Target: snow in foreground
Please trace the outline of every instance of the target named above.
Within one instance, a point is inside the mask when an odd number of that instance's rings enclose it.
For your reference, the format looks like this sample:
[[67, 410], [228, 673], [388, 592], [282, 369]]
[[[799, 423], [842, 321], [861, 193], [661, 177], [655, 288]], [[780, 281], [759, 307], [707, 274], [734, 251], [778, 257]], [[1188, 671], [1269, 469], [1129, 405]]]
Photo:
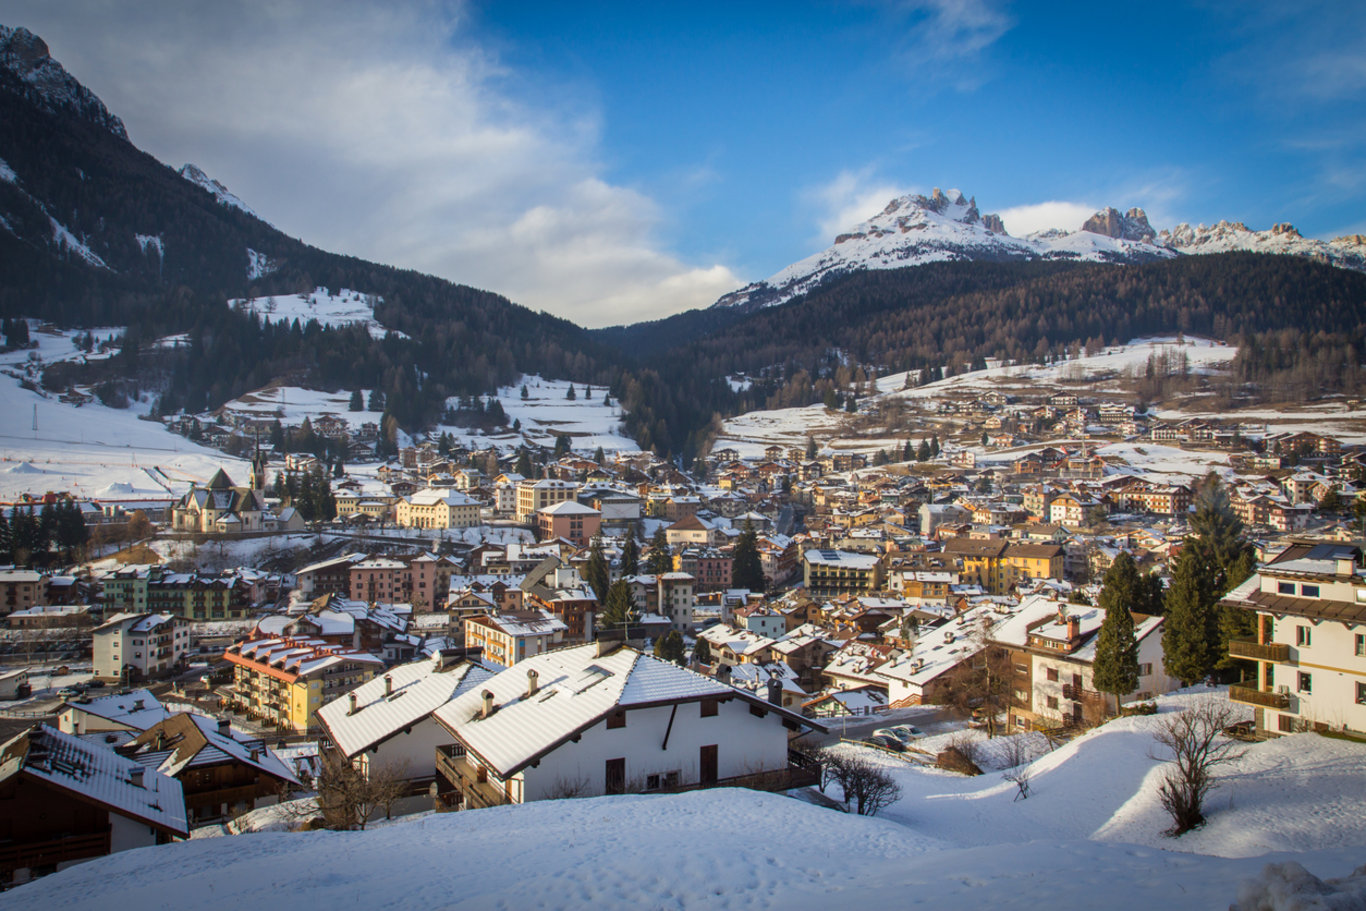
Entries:
[[[718, 790], [663, 797], [630, 796], [556, 802], [427, 817], [357, 833], [267, 833], [202, 840], [124, 853], [65, 871], [5, 896], [9, 909], [119, 909], [175, 907], [180, 911], [241, 907], [405, 908], [617, 908], [818, 909], [837, 907], [1039, 908], [1210, 909], [1227, 907], [1245, 881], [1259, 875], [1265, 863], [1292, 858], [1239, 859], [1204, 858], [1141, 847], [1081, 841], [1037, 841], [1026, 844], [953, 849], [896, 822], [845, 815], [779, 796], [744, 791]], [[1340, 848], [1293, 858], [1321, 878], [1344, 875], [1360, 863], [1360, 849]]]
[[[73, 868], [6, 895], [9, 908], [131, 909], [174, 905], [180, 911], [261, 905], [342, 908], [861, 908], [1106, 908], [1137, 911], [1229, 908], [1363, 908], [1361, 877], [1334, 885], [1322, 881], [1349, 875], [1366, 861], [1366, 750], [1362, 745], [1306, 733], [1252, 746], [1211, 797], [1208, 825], [1176, 841], [1160, 835], [1167, 823], [1155, 796], [1163, 764], [1149, 756], [1157, 717], [1121, 718], [1033, 761], [1032, 797], [1015, 802], [1015, 788], [995, 773], [967, 779], [857, 747], [892, 769], [904, 796], [877, 818], [856, 817], [782, 796], [735, 790], [561, 801], [415, 818], [357, 833], [265, 832], [127, 852]], [[1170, 712], [1210, 695], [1204, 692], [1164, 697], [1160, 708]]]

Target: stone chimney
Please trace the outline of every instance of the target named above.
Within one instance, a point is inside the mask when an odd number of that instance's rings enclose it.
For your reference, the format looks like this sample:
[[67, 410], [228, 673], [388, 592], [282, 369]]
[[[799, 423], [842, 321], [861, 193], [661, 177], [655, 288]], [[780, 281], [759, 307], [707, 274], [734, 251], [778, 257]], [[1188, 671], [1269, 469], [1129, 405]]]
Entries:
[[391, 674], [385, 674], [384, 676], [385, 694], [386, 698], [392, 696], [393, 692], [393, 679]]
[[1067, 639], [1069, 643], [1073, 643], [1080, 638], [1080, 625], [1079, 618], [1075, 617], [1067, 617], [1066, 621]]
[[782, 682], [778, 677], [774, 676], [769, 679], [767, 683], [767, 699], [769, 703], [778, 706], [782, 706]]
[[491, 716], [494, 711], [494, 702], [495, 696], [492, 691], [485, 689], [481, 695], [483, 705], [479, 717], [485, 719]]
[[231, 723], [229, 719], [225, 718], [220, 718], [217, 723], [218, 734], [225, 737], [231, 736]]
[[538, 691], [538, 672], [534, 669], [528, 669], [527, 673], [528, 682], [526, 695], [528, 699], [535, 696]]

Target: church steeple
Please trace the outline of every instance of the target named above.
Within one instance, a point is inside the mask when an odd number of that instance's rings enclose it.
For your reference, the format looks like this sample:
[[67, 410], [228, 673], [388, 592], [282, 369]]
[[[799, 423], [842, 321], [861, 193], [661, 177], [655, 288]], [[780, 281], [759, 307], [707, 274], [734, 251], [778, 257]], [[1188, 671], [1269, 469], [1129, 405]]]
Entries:
[[256, 449], [252, 461], [252, 467], [250, 472], [248, 485], [251, 490], [263, 491], [266, 487], [266, 456], [261, 452], [258, 438], [256, 442]]

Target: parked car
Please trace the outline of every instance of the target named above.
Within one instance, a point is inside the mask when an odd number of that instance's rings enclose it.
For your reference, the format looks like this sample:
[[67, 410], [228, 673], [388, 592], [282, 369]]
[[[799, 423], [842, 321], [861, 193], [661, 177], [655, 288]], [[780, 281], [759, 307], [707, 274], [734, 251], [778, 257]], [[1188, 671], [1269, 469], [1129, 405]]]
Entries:
[[57, 692], [57, 697], [66, 700], [73, 699], [80, 695], [80, 691], [73, 687], [64, 687]]
[[892, 737], [904, 744], [909, 744], [924, 733], [914, 725], [902, 724], [880, 729], [873, 731], [874, 735], [884, 735]]
[[879, 734], [875, 733], [865, 741], [866, 744], [878, 747], [893, 752], [904, 752], [905, 748], [904, 744], [896, 737], [884, 734]]
[[105, 687], [106, 683], [102, 680], [98, 679], [94, 679], [89, 682], [88, 687], [92, 689], [97, 689]]

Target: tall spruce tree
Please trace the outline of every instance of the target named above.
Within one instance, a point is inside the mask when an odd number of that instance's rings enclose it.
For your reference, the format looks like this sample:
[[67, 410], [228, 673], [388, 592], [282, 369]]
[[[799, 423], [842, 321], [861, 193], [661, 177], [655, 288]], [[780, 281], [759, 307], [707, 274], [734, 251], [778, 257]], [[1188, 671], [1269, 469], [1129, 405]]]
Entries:
[[[1187, 543], [1197, 556], [1202, 576], [1213, 602], [1249, 577], [1255, 569], [1255, 555], [1244, 535], [1244, 526], [1232, 508], [1225, 490], [1217, 475], [1211, 473], [1199, 484], [1190, 521], [1193, 536]], [[1251, 612], [1228, 606], [1211, 606], [1214, 618], [1211, 630], [1211, 647], [1215, 667], [1241, 675], [1249, 669], [1249, 663], [1229, 656], [1228, 645], [1231, 640], [1249, 637], [1255, 633], [1255, 618]]]
[[1173, 568], [1171, 583], [1166, 595], [1166, 615], [1163, 634], [1164, 664], [1167, 672], [1188, 686], [1208, 677], [1220, 656], [1216, 653], [1217, 621], [1214, 606], [1215, 596], [1201, 559], [1194, 548], [1186, 547], [1179, 555]]
[[639, 618], [632, 602], [630, 584], [620, 579], [609, 586], [603, 608], [598, 617], [598, 628], [605, 633], [616, 631], [624, 632]]
[[732, 584], [737, 588], [742, 588], [761, 593], [767, 585], [763, 572], [761, 559], [757, 547], [757, 535], [747, 520], [744, 530], [738, 540], [733, 553]]
[[1121, 552], [1115, 559], [1106, 575], [1103, 587], [1098, 598], [1099, 605], [1106, 613], [1098, 636], [1094, 664], [1094, 685], [1098, 691], [1115, 695], [1117, 708], [1119, 699], [1137, 690], [1139, 676], [1138, 653], [1132, 611], [1145, 585], [1131, 556], [1126, 552]]
[[591, 544], [590, 554], [585, 566], [584, 576], [586, 581], [593, 590], [599, 602], [603, 603], [608, 595], [610, 580], [610, 573], [600, 537], [595, 536]]
[[657, 575], [672, 571], [672, 555], [664, 528], [661, 524], [656, 530], [652, 538], [649, 552], [646, 559], [646, 572]]
[[640, 570], [639, 558], [640, 554], [639, 546], [633, 533], [627, 535], [622, 554], [622, 576], [630, 576], [638, 574]]

